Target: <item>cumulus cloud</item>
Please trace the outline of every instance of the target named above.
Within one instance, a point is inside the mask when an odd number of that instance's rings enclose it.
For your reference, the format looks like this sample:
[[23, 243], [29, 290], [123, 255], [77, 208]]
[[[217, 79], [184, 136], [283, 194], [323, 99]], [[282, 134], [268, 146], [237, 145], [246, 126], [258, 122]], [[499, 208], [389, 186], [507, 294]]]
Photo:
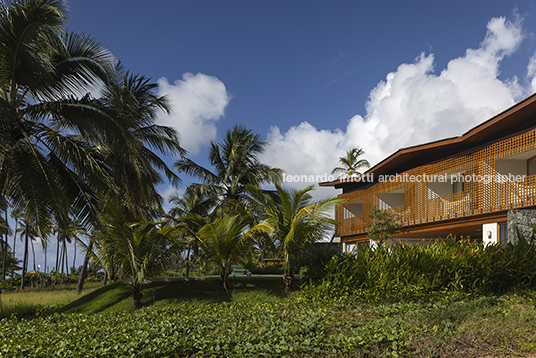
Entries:
[[201, 146], [208, 145], [211, 140], [215, 139], [217, 130], [216, 123], [225, 114], [225, 109], [231, 98], [224, 85], [218, 78], [200, 73], [195, 74], [185, 73], [182, 78], [171, 85], [165, 77], [158, 80], [159, 94], [168, 96], [172, 105], [172, 115], [163, 114], [159, 115], [159, 124], [174, 127], [179, 131], [181, 138], [181, 145], [192, 154], [198, 153]]
[[[306, 174], [317, 175], [328, 173], [338, 164], [338, 158], [350, 148], [355, 146], [365, 149], [365, 158], [374, 164], [401, 148], [459, 135], [512, 105], [518, 99], [536, 90], [536, 79], [532, 80], [531, 88], [523, 88], [516, 77], [503, 81], [499, 79], [501, 61], [516, 51], [523, 39], [520, 19], [509, 21], [501, 17], [489, 21], [485, 38], [477, 49], [467, 49], [464, 56], [453, 59], [439, 73], [434, 70], [434, 54], [420, 54], [413, 63], [404, 63], [371, 90], [366, 106], [365, 116], [357, 115], [350, 119], [345, 130], [330, 130], [318, 129], [306, 122], [293, 127], [283, 134], [278, 127], [272, 127], [268, 135], [269, 147], [262, 160], [271, 165], [281, 167], [289, 174], [296, 175]], [[531, 59], [527, 74], [528, 79], [536, 78], [536, 55]]]

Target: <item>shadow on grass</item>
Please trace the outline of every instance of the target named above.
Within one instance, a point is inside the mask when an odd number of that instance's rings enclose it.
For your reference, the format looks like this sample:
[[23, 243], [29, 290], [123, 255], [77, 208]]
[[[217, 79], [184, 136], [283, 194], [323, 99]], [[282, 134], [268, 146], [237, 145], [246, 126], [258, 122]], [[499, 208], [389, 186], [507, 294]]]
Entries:
[[95, 290], [88, 294], [82, 296], [69, 304], [58, 309], [56, 312], [61, 313], [95, 313], [102, 312], [115, 306], [132, 296], [130, 285], [125, 285], [121, 282], [116, 282], [107, 285]]
[[238, 300], [261, 301], [267, 301], [280, 300], [285, 298], [289, 295], [284, 291], [284, 286], [281, 279], [265, 280], [259, 280], [254, 278], [235, 280], [231, 278], [229, 280], [230, 289], [229, 294], [219, 290], [220, 280], [203, 280], [160, 282], [156, 282], [144, 285], [143, 294], [143, 301], [144, 306], [149, 306], [153, 304], [153, 288], [154, 290], [154, 302], [158, 305], [166, 305], [176, 303], [192, 302], [207, 303], [217, 303], [234, 301]]
[[[201, 280], [158, 282], [144, 284], [142, 291], [143, 295], [142, 304], [150, 307], [154, 302], [158, 306], [162, 306], [192, 302], [205, 304], [235, 301], [266, 302], [285, 299], [288, 295], [284, 290], [282, 279], [265, 279], [261, 280], [253, 278], [234, 280], [230, 277], [229, 282], [231, 288], [229, 294], [219, 290], [219, 280]], [[133, 311], [133, 299], [130, 285], [117, 282], [102, 287], [81, 297], [54, 312], [61, 313], [94, 313], [116, 311]]]

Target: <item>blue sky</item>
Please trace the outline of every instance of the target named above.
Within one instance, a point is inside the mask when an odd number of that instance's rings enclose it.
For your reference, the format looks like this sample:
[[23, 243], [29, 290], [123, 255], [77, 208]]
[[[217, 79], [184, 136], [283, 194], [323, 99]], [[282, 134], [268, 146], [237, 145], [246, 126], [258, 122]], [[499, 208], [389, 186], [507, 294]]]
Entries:
[[[235, 123], [243, 123], [277, 145], [265, 159], [271, 164], [281, 166], [291, 174], [312, 174], [311, 169], [302, 167], [311, 160], [291, 162], [285, 156], [319, 157], [319, 153], [299, 141], [309, 138], [318, 149], [325, 149], [324, 166], [314, 162], [315, 172], [321, 174], [337, 164], [337, 157], [352, 145], [362, 147], [374, 163], [400, 147], [459, 134], [531, 93], [527, 67], [535, 51], [536, 9], [532, 1], [284, 1], [129, 1], [73, 0], [68, 2], [70, 14], [69, 28], [93, 34], [104, 44], [131, 70], [169, 85], [164, 92], [171, 96], [176, 110], [174, 118], [163, 119], [161, 123], [176, 126], [195, 161], [204, 162], [206, 144], [213, 139], [218, 139]], [[465, 56], [468, 49], [478, 50], [487, 36], [490, 20], [503, 17], [521, 32], [513, 48], [495, 55], [499, 64], [491, 76], [506, 84], [516, 76], [522, 93], [491, 100], [495, 105], [484, 104], [480, 116], [471, 113], [472, 120], [461, 120], [443, 133], [442, 128], [434, 125], [419, 135], [410, 135], [392, 140], [390, 132], [383, 141], [393, 144], [374, 147], [366, 141], [349, 133], [348, 122], [357, 115], [372, 123], [370, 103], [371, 91], [402, 65], [428, 62], [422, 77], [440, 76], [452, 60]], [[417, 82], [410, 88], [399, 88], [406, 96], [420, 89]], [[419, 131], [419, 122], [414, 122], [404, 126]], [[440, 99], [420, 98], [432, 106]], [[373, 142], [376, 132], [365, 131]], [[329, 142], [336, 143], [335, 148], [325, 148]], [[483, 83], [483, 91], [489, 90], [489, 84]], [[336, 137], [339, 129], [345, 138]], [[188, 80], [183, 77], [185, 73], [191, 74]], [[429, 91], [424, 84], [420, 90]]]
[[[266, 163], [283, 168], [290, 174], [322, 175], [337, 165], [337, 158], [352, 146], [363, 147], [366, 158], [375, 163], [400, 148], [460, 134], [534, 92], [536, 85], [536, 7], [533, 1], [476, 0], [472, 1], [267, 1], [213, 1], [69, 0], [69, 30], [93, 34], [133, 72], [146, 75], [161, 83], [161, 92], [169, 96], [175, 109], [173, 116], [160, 118], [160, 122], [178, 129], [193, 160], [205, 164], [206, 148], [210, 140], [219, 139], [234, 123], [243, 123], [271, 142], [263, 159]], [[322, 189], [319, 194], [337, 194], [331, 189]], [[160, 189], [167, 194], [171, 189], [164, 185]], [[192, 181], [185, 176], [184, 184]]]

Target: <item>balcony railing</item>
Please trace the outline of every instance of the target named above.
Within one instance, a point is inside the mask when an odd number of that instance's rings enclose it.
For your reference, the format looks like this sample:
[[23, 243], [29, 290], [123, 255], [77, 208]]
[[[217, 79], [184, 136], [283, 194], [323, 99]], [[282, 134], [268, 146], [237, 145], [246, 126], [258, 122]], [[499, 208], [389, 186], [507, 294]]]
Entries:
[[[508, 181], [474, 185], [468, 190], [461, 192], [428, 199], [422, 195], [423, 199], [419, 202], [413, 201], [415, 205], [405, 205], [387, 209], [402, 215], [401, 221], [402, 225], [406, 226], [453, 219], [502, 211], [523, 207], [536, 206], [536, 175], [526, 176], [523, 182], [516, 182]], [[337, 234], [343, 236], [359, 234], [367, 232], [364, 224], [372, 222], [365, 212], [363, 215], [341, 220]]]

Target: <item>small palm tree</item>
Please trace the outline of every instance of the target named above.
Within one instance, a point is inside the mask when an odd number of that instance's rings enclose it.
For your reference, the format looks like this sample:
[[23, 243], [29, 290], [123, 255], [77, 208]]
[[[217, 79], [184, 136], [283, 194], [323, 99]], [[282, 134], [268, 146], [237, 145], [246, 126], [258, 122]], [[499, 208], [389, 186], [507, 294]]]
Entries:
[[330, 218], [330, 214], [335, 206], [345, 200], [331, 197], [315, 201], [309, 192], [313, 190], [312, 185], [301, 190], [284, 188], [276, 184], [276, 195], [264, 192], [258, 188], [248, 186], [248, 190], [256, 202], [265, 207], [264, 218], [262, 224], [265, 231], [269, 232], [277, 239], [280, 249], [284, 256], [284, 268], [285, 290], [290, 292], [293, 288], [293, 264], [312, 244], [321, 239], [336, 222]]
[[187, 187], [184, 195], [180, 196], [176, 193], [170, 197], [169, 202], [174, 205], [169, 211], [169, 215], [173, 223], [182, 229], [181, 233], [182, 241], [187, 244], [186, 263], [186, 277], [189, 277], [190, 269], [190, 259], [192, 251], [195, 256], [197, 256], [200, 243], [198, 238], [197, 233], [204, 223], [192, 218], [196, 215], [206, 218], [210, 216], [209, 214], [214, 206], [214, 201], [210, 198], [200, 198], [194, 190], [191, 190], [191, 187]]
[[370, 168], [370, 163], [366, 159], [362, 159], [358, 160], [358, 157], [364, 154], [364, 152], [361, 148], [354, 147], [346, 152], [346, 155], [342, 157], [339, 157], [339, 163], [343, 166], [334, 168], [331, 174], [341, 172], [340, 176], [352, 177], [353, 176], [358, 176], [362, 174], [358, 169], [365, 168]]
[[[218, 267], [221, 279], [220, 290], [228, 291], [228, 287], [227, 280], [230, 267], [232, 261], [238, 259], [247, 247], [246, 243], [253, 232], [257, 230], [264, 230], [269, 229], [262, 225], [254, 225], [254, 217], [247, 215], [237, 215], [231, 216], [225, 213], [220, 217], [211, 222], [208, 222], [199, 230], [198, 235], [203, 250], [208, 256]], [[199, 216], [196, 218], [201, 222], [207, 220]]]
[[114, 261], [120, 268], [124, 276], [130, 277], [132, 281], [132, 291], [135, 310], [143, 307], [141, 302], [142, 296], [141, 289], [145, 278], [158, 274], [164, 271], [167, 264], [176, 250], [177, 239], [178, 235], [175, 228], [164, 223], [144, 220], [140, 222], [130, 222], [120, 206], [110, 200], [106, 202], [106, 212], [104, 216], [102, 225], [105, 229], [101, 233], [102, 237], [99, 243], [103, 248], [102, 252], [109, 256], [100, 259], [104, 265], [109, 261]]

